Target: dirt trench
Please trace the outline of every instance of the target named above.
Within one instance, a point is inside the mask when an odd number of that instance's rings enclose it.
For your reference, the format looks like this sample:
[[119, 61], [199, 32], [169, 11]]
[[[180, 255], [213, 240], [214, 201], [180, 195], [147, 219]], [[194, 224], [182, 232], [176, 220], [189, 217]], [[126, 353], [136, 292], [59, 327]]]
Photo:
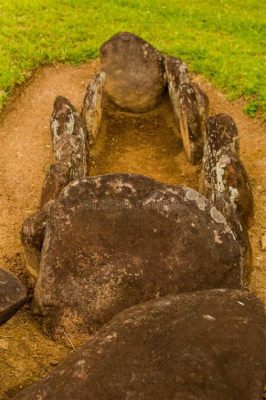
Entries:
[[[13, 271], [25, 282], [30, 283], [26, 272], [19, 237], [20, 226], [25, 216], [37, 209], [45, 171], [52, 159], [49, 121], [55, 97], [60, 94], [68, 98], [80, 110], [87, 83], [98, 68], [98, 61], [76, 67], [64, 65], [43, 67], [36, 72], [33, 78], [5, 108], [0, 124], [0, 267]], [[156, 110], [143, 115], [134, 115], [120, 111], [116, 113], [111, 105], [107, 106], [102, 126], [97, 143], [92, 150], [91, 174], [95, 175], [111, 172], [128, 172], [141, 173], [167, 183], [180, 184], [197, 188], [200, 166], [191, 166], [186, 160], [167, 95]], [[72, 350], [70, 344], [65, 346], [57, 344], [45, 337], [42, 332], [40, 322], [31, 315], [30, 308], [27, 304], [16, 315], [0, 328], [0, 398], [7, 400], [14, 392], [44, 376]], [[246, 167], [252, 183], [255, 202], [255, 218], [250, 233], [253, 248], [254, 270], [252, 277], [251, 287], [266, 305], [266, 272], [265, 265], [266, 253], [260, 250], [260, 239], [266, 232], [266, 180], [265, 176], [266, 158], [266, 135], [265, 128], [259, 120], [248, 118], [242, 114], [242, 101], [231, 103], [220, 93], [200, 77], [195, 76], [210, 97], [211, 113], [227, 112], [234, 118], [239, 130], [241, 149], [241, 157]]]

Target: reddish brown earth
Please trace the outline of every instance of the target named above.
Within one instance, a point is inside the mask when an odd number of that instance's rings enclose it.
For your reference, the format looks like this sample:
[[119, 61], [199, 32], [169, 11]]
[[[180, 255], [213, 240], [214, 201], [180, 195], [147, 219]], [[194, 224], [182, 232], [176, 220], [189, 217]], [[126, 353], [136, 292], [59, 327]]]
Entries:
[[[61, 95], [66, 97], [80, 110], [87, 83], [98, 67], [98, 61], [76, 67], [70, 66], [50, 66], [41, 68], [10, 102], [2, 115], [0, 128], [0, 266], [15, 273], [25, 282], [30, 282], [25, 270], [22, 250], [19, 238], [19, 230], [23, 219], [37, 208], [45, 172], [52, 158], [49, 122], [55, 96]], [[169, 108], [168, 100], [164, 99], [160, 107], [146, 115], [134, 116], [122, 112], [114, 113], [112, 108], [108, 108], [99, 136], [99, 140], [92, 153], [93, 159], [91, 174], [97, 174], [112, 172], [130, 172], [141, 173], [169, 183], [183, 184], [197, 188], [199, 167], [188, 165], [179, 140], [175, 140], [175, 123]], [[0, 328], [0, 398], [8, 399], [11, 393], [47, 374], [71, 349], [70, 344], [65, 346], [54, 343], [43, 335], [40, 324], [31, 314], [28, 305]], [[211, 113], [226, 112], [233, 117], [239, 129], [241, 149], [241, 156], [251, 180], [255, 202], [255, 217], [250, 233], [253, 248], [254, 270], [252, 277], [251, 289], [256, 292], [266, 306], [266, 253], [260, 250], [260, 239], [266, 232], [266, 180], [265, 176], [266, 158], [266, 136], [265, 127], [259, 119], [251, 119], [243, 114], [241, 101], [231, 103], [224, 96], [201, 78], [195, 77], [206, 91], [210, 99]]]

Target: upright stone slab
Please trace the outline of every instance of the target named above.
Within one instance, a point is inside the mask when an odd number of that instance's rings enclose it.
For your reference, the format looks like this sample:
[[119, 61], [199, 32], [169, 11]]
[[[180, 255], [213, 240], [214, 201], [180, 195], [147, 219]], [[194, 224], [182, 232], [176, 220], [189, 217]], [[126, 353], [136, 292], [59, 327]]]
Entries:
[[55, 101], [54, 106], [54, 110], [51, 117], [51, 128], [54, 156], [54, 161], [66, 163], [70, 168], [70, 178], [73, 180], [87, 175], [88, 169], [88, 159], [86, 145], [86, 139], [81, 120], [78, 113], [69, 100], [61, 96], [58, 96]]
[[190, 82], [188, 74], [187, 66], [182, 60], [169, 56], [165, 56], [164, 58], [166, 74], [167, 80], [168, 90], [171, 101], [173, 108], [174, 113], [178, 122], [179, 122], [180, 118], [179, 91], [180, 84], [188, 83]]
[[217, 287], [241, 287], [242, 265], [241, 250], [223, 216], [206, 200], [197, 192], [191, 189], [163, 184], [141, 175], [113, 174], [97, 177], [86, 178], [70, 183], [51, 207], [47, 222], [39, 276], [34, 292], [35, 307], [43, 317], [45, 331], [51, 335], [60, 338], [64, 332], [73, 336], [92, 332], [122, 310], [143, 301], [168, 294]]
[[231, 203], [238, 215], [243, 225], [248, 226], [253, 217], [253, 199], [252, 192], [248, 176], [243, 164], [239, 158], [239, 142], [237, 129], [234, 122], [231, 117], [225, 114], [220, 114], [208, 118], [207, 122], [206, 141], [204, 151], [203, 167], [204, 175], [203, 187], [201, 190], [207, 198], [211, 198], [213, 192], [219, 192], [224, 196], [227, 201]]
[[210, 154], [214, 154], [224, 152], [231, 151], [237, 156], [239, 156], [239, 141], [238, 130], [236, 125], [233, 119], [230, 115], [221, 113], [214, 116], [210, 116], [207, 120], [207, 132], [206, 149], [203, 149]]
[[20, 237], [24, 252], [24, 256], [27, 270], [36, 280], [38, 277], [41, 257], [41, 253], [45, 234], [46, 225], [48, 218], [49, 212], [52, 202], [53, 201], [49, 202], [42, 208], [26, 218], [23, 223], [20, 232]]
[[262, 400], [266, 375], [266, 345], [265, 316], [262, 308], [255, 296], [245, 291], [223, 290], [195, 292], [153, 300], [136, 306], [119, 314], [105, 326], [79, 350], [73, 354], [49, 376], [16, 396], [14, 400], [82, 400], [139, 399], [152, 400]]
[[62, 189], [66, 187], [71, 180], [71, 167], [69, 164], [62, 162], [55, 162], [50, 165], [46, 173], [45, 179], [42, 188], [40, 204], [41, 209], [48, 203], [56, 198]]
[[86, 130], [88, 141], [89, 146], [95, 142], [99, 131], [102, 118], [103, 106], [103, 94], [105, 79], [105, 72], [100, 73], [96, 74], [89, 84], [87, 90], [83, 103], [82, 115], [84, 123]]
[[27, 291], [25, 287], [19, 280], [19, 279], [9, 272], [3, 269], [0, 269], [0, 325], [2, 324], [15, 314], [15, 313], [27, 300]]
[[102, 45], [100, 49], [100, 55], [101, 69], [105, 72], [106, 76], [105, 90], [107, 94], [116, 105], [122, 108], [136, 113], [140, 113], [148, 111], [154, 108], [160, 100], [166, 86], [166, 82], [163, 61], [163, 57], [157, 50], [144, 40], [134, 34], [126, 32], [122, 32], [115, 35]]
[[185, 83], [180, 85], [178, 93], [180, 112], [180, 129], [183, 142], [184, 149], [186, 153], [188, 160], [193, 164], [195, 164], [201, 160], [203, 155], [203, 136], [201, 128], [202, 124], [201, 118], [198, 107], [197, 98], [193, 85], [189, 83]]
[[201, 128], [201, 134], [205, 139], [206, 135], [206, 122], [208, 117], [209, 111], [209, 100], [207, 95], [204, 91], [198, 84], [193, 82], [192, 84], [194, 91], [195, 94], [197, 107], [200, 118]]

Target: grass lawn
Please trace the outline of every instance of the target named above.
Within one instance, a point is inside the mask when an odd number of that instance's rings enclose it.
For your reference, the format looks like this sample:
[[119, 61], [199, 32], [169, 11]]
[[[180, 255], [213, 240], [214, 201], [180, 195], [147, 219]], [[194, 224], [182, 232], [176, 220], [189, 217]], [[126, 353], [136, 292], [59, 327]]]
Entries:
[[97, 57], [99, 45], [115, 33], [126, 30], [138, 34], [164, 52], [183, 58], [189, 65], [191, 70], [202, 74], [218, 87], [226, 92], [232, 100], [243, 96], [248, 100], [245, 111], [251, 115], [255, 114], [257, 109], [261, 110], [266, 118], [266, 70], [265, 66], [266, 34], [266, 2], [259, 0], [62, 0], [0, 0], [0, 108], [15, 85], [22, 82], [31, 75], [32, 71], [42, 63], [63, 62], [76, 64]]

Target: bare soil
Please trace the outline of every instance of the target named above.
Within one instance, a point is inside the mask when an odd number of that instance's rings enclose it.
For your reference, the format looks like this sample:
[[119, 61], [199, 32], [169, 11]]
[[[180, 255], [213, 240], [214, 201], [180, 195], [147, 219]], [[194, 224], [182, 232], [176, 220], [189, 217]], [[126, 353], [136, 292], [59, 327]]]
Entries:
[[[36, 72], [33, 77], [10, 102], [3, 113], [0, 126], [0, 266], [15, 273], [28, 285], [32, 284], [25, 270], [23, 254], [19, 238], [19, 232], [23, 219], [37, 209], [45, 171], [52, 159], [49, 120], [56, 95], [66, 96], [80, 110], [87, 83], [98, 68], [98, 61], [76, 67], [64, 65], [43, 67]], [[186, 160], [168, 99], [166, 95], [158, 108], [144, 115], [136, 115], [116, 110], [108, 103], [105, 110], [104, 117], [98, 140], [92, 151], [91, 175], [113, 172], [132, 172], [147, 175], [164, 182], [189, 186], [198, 188], [199, 166], [191, 166]], [[45, 375], [72, 350], [71, 346], [54, 343], [42, 333], [40, 322], [30, 314], [30, 306], [26, 305], [16, 315], [0, 328], [0, 398], [8, 400], [15, 391]], [[241, 148], [241, 156], [251, 180], [255, 202], [255, 217], [250, 232], [253, 250], [254, 271], [252, 276], [251, 289], [256, 292], [266, 306], [266, 253], [260, 250], [260, 239], [266, 232], [266, 181], [265, 177], [266, 157], [266, 131], [260, 120], [249, 118], [242, 113], [242, 101], [230, 103], [226, 97], [201, 78], [195, 76], [208, 94], [211, 105], [211, 113], [227, 112], [233, 117], [239, 129]]]

